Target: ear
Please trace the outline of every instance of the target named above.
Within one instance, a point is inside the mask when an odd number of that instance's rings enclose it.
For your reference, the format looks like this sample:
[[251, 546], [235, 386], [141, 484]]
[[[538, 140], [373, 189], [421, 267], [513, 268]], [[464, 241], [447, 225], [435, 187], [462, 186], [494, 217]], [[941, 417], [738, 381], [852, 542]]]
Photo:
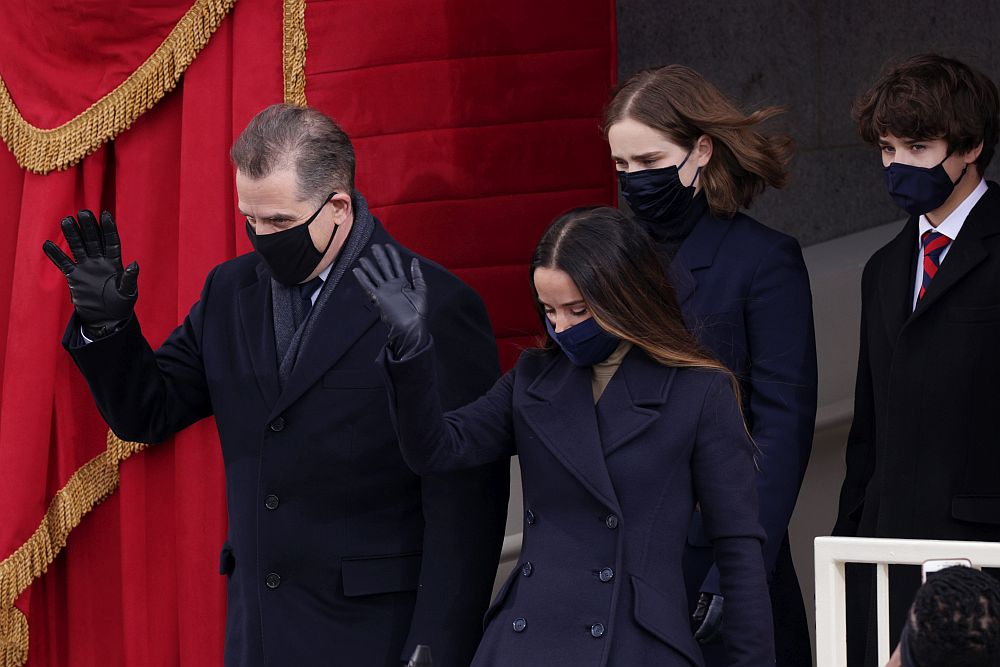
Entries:
[[350, 220], [353, 215], [353, 210], [352, 201], [350, 195], [346, 193], [342, 193], [338, 191], [329, 201], [329, 205], [333, 207], [334, 215], [334, 223], [340, 225]]
[[984, 143], [981, 141], [977, 146], [968, 151], [961, 155], [962, 160], [967, 164], [970, 164], [976, 161], [979, 157], [982, 151]]
[[694, 152], [696, 159], [696, 165], [703, 168], [710, 160], [712, 156], [714, 147], [712, 138], [708, 135], [702, 135], [695, 141]]

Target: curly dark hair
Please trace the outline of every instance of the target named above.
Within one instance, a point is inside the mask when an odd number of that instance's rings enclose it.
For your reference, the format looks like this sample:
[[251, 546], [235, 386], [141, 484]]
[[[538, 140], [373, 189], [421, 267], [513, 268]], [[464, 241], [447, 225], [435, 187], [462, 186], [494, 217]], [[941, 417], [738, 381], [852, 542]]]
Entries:
[[911, 653], [922, 667], [988, 667], [1000, 664], [1000, 582], [990, 575], [968, 567], [950, 567], [929, 576], [927, 581], [917, 592], [908, 618]]

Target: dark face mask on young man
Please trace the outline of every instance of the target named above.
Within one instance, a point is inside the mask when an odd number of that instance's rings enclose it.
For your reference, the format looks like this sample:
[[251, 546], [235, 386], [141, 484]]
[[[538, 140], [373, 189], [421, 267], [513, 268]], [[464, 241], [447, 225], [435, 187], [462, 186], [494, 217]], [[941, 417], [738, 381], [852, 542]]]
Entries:
[[317, 249], [309, 232], [309, 227], [336, 192], [332, 192], [323, 203], [303, 224], [284, 230], [268, 234], [258, 235], [248, 221], [245, 226], [248, 237], [256, 252], [260, 254], [275, 280], [287, 286], [291, 286], [303, 283], [316, 268], [329, 249], [339, 229], [339, 225], [335, 225], [325, 248], [321, 251]]
[[887, 187], [890, 195], [899, 206], [911, 215], [922, 215], [941, 207], [952, 193], [957, 184], [964, 176], [968, 168], [968, 163], [957, 179], [953, 182], [942, 164], [951, 156], [950, 152], [939, 164], [929, 168], [897, 163], [893, 163], [884, 168]]
[[550, 320], [546, 317], [545, 324], [549, 335], [559, 346], [572, 363], [577, 366], [592, 366], [607, 359], [620, 343], [620, 338], [600, 328], [595, 319], [591, 317], [575, 325], [557, 333]]
[[680, 179], [679, 172], [691, 155], [690, 151], [679, 165], [630, 172], [620, 171], [617, 174], [622, 195], [637, 218], [645, 222], [659, 224], [668, 223], [682, 217], [691, 205], [695, 192], [694, 185], [702, 169], [698, 167], [690, 185], [684, 186]]

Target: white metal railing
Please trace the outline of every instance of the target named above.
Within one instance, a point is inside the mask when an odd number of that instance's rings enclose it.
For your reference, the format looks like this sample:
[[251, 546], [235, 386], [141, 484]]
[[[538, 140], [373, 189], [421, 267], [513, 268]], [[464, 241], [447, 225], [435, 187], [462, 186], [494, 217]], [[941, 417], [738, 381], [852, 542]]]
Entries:
[[893, 564], [921, 565], [924, 561], [935, 559], [969, 559], [975, 568], [1000, 567], [1000, 543], [953, 541], [828, 537], [817, 537], [814, 542], [815, 576], [817, 667], [843, 667], [847, 666], [846, 653], [845, 563], [870, 563], [876, 566], [878, 661], [879, 666], [885, 665], [890, 655], [888, 618], [889, 594], [888, 565]]

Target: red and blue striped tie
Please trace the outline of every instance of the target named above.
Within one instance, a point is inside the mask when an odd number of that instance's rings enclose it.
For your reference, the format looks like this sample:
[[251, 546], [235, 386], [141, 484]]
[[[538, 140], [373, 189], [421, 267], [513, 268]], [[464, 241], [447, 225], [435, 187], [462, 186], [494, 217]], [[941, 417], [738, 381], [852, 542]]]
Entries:
[[950, 238], [939, 232], [927, 230], [922, 236], [921, 241], [923, 256], [923, 273], [922, 282], [918, 296], [918, 301], [922, 299], [939, 268], [942, 254], [951, 242]]

